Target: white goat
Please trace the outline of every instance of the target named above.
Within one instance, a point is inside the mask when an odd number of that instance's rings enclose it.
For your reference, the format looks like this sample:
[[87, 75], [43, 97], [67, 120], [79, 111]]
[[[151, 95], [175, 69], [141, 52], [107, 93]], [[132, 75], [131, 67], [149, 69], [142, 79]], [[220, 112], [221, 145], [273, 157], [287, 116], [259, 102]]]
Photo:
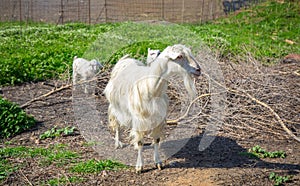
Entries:
[[[143, 62], [135, 60], [134, 61], [130, 60], [130, 61], [123, 59], [130, 58], [129, 54], [127, 54], [120, 58], [117, 64], [115, 65], [113, 70], [111, 74], [111, 78], [114, 78], [118, 73], [124, 69], [129, 65], [133, 63], [134, 63], [139, 66], [145, 66], [145, 64]], [[157, 58], [160, 53], [160, 50], [153, 50], [149, 48], [148, 47], [148, 52], [146, 61], [146, 65], [148, 65], [148, 66]]]
[[149, 48], [148, 49], [147, 59], [146, 62], [148, 66], [153, 62], [154, 62], [156, 58], [160, 55], [160, 50], [153, 50]]
[[182, 76], [184, 80], [184, 84], [190, 96], [195, 98], [196, 92], [191, 75], [200, 76], [200, 67], [188, 48], [183, 45], [168, 46], [149, 66], [142, 65], [143, 63], [134, 59], [128, 58], [124, 58], [120, 59], [113, 69], [111, 78], [104, 91], [106, 97], [110, 103], [108, 112], [110, 125], [116, 131], [115, 142], [115, 147], [122, 147], [122, 144], [119, 140], [119, 130], [120, 126], [125, 126], [131, 128], [130, 134], [133, 138], [132, 142], [138, 151], [136, 167], [136, 172], [141, 173], [143, 165], [142, 149], [143, 145], [143, 139], [144, 135], [149, 134], [153, 138], [154, 148], [154, 160], [158, 169], [161, 169], [162, 164], [158, 152], [158, 146], [162, 134], [162, 130], [166, 119], [169, 102], [166, 92], [168, 83], [167, 80], [173, 74], [178, 74]]
[[[85, 59], [81, 58], [77, 58], [77, 56], [75, 56], [73, 62], [73, 85], [74, 85], [79, 82], [79, 80], [87, 81], [91, 79], [100, 71], [103, 66], [96, 60], [94, 59], [90, 61], [88, 61]], [[84, 92], [87, 93], [88, 93], [87, 88], [86, 84]]]

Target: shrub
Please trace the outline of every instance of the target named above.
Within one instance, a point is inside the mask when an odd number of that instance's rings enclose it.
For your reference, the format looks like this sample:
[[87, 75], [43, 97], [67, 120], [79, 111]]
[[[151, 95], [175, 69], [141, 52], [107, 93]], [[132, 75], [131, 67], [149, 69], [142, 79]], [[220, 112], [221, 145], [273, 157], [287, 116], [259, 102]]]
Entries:
[[36, 122], [34, 118], [31, 116], [26, 114], [18, 105], [0, 97], [0, 138], [6, 138], [11, 137], [24, 131], [29, 129], [34, 126]]

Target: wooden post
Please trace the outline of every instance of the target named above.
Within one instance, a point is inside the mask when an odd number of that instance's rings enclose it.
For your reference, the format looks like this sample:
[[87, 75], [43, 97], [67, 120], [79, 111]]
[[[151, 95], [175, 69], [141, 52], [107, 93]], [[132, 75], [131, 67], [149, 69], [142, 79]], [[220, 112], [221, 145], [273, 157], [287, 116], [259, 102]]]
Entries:
[[88, 23], [91, 24], [91, 5], [90, 0], [88, 0]]
[[164, 9], [164, 0], [162, 0], [161, 5], [161, 16], [162, 20], [165, 20]]
[[77, 21], [80, 22], [80, 0], [78, 0], [77, 3]]
[[210, 1], [211, 4], [210, 5], [210, 15], [211, 13], [210, 17], [211, 15], [210, 20], [212, 20], [214, 19], [214, 0]]
[[107, 22], [107, 2], [108, 1], [104, 0], [104, 4], [105, 18], [105, 22]]
[[63, 0], [61, 0], [61, 16], [62, 24], [64, 24], [64, 11]]
[[22, 4], [21, 0], [19, 0], [19, 21], [22, 22]]
[[33, 4], [32, 0], [30, 2], [30, 17], [31, 21], [34, 21], [33, 10]]
[[202, 0], [202, 4], [201, 11], [200, 23], [202, 23], [204, 14], [203, 15], [204, 7], [204, 3], [205, 5], [204, 0]]
[[185, 7], [185, 0], [182, 1], [182, 5], [181, 18], [181, 23], [185, 22], [184, 21], [184, 17]]

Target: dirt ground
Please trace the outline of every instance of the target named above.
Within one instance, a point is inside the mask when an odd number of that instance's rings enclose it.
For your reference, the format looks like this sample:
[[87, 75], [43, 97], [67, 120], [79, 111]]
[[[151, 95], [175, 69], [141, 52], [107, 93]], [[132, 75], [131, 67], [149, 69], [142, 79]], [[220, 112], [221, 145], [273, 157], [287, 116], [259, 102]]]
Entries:
[[[182, 149], [164, 162], [164, 167], [160, 172], [152, 165], [146, 165], [143, 173], [139, 175], [135, 173], [133, 168], [117, 171], [103, 171], [97, 174], [85, 174], [79, 175], [87, 180], [77, 185], [167, 185], [173, 186], [180, 185], [202, 186], [223, 185], [271, 185], [275, 183], [269, 180], [269, 174], [273, 172], [283, 175], [292, 175], [291, 180], [284, 185], [300, 185], [300, 143], [288, 136], [269, 111], [243, 96], [236, 95], [227, 91], [227, 104], [224, 122], [211, 145], [203, 151], [198, 151], [198, 146], [205, 130], [206, 116], [209, 112], [204, 109], [199, 115], [199, 120], [193, 121], [201, 122], [196, 132]], [[280, 115], [287, 126], [295, 135], [300, 136], [300, 107], [299, 92], [300, 88], [299, 63], [280, 64], [270, 67], [259, 66], [251, 64], [247, 65], [227, 64], [225, 62], [221, 64], [225, 79], [226, 86], [233, 88], [239, 87], [270, 105]], [[39, 135], [55, 126], [59, 127], [76, 126], [74, 119], [72, 103], [72, 88], [67, 88], [30, 104], [25, 110], [28, 114], [32, 114], [38, 122], [37, 127], [10, 139], [16, 145], [46, 147], [50, 144], [68, 144], [70, 149], [80, 153], [84, 159], [102, 159], [92, 148], [84, 145], [85, 140], [78, 130], [76, 135], [44, 140], [38, 140]], [[7, 185], [36, 185], [42, 181], [52, 178], [72, 175], [63, 167], [41, 167], [32, 159], [28, 159], [20, 169], [9, 176], [2, 184]], [[68, 83], [67, 81], [49, 80], [50, 81], [26, 83], [21, 85], [2, 88], [2, 96], [21, 105], [32, 99]], [[269, 151], [284, 150], [288, 156], [284, 159], [278, 158], [273, 159], [269, 158], [259, 159], [239, 154], [258, 144]], [[106, 78], [102, 78], [99, 88], [99, 92], [105, 87]], [[206, 85], [198, 84], [197, 89], [201, 90]], [[104, 97], [99, 93], [98, 99], [105, 101]], [[107, 113], [106, 109], [100, 112]], [[202, 81], [206, 82], [203, 77]]]

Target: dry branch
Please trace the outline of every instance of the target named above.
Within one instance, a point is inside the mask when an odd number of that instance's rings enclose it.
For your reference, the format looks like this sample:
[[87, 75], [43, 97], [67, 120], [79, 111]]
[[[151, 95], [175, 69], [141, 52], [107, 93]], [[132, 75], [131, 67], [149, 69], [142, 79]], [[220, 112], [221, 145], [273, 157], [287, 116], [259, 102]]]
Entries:
[[27, 107], [32, 103], [36, 101], [40, 100], [53, 94], [62, 90], [72, 87], [72, 84], [66, 84], [68, 85], [64, 85], [58, 88], [56, 88], [52, 90], [47, 93], [33, 99], [20, 106], [23, 109]]
[[167, 123], [169, 125], [175, 125], [180, 121], [186, 117], [187, 117], [192, 105], [198, 100], [201, 98], [213, 95], [211, 94], [203, 94], [199, 96], [192, 101], [189, 105], [186, 111], [183, 115], [176, 119], [171, 120], [167, 120], [166, 124]]
[[233, 93], [236, 94], [242, 94], [246, 96], [256, 103], [257, 103], [266, 108], [274, 115], [276, 119], [280, 124], [282, 128], [283, 128], [285, 132], [297, 141], [300, 142], [300, 138], [298, 137], [294, 134], [288, 129], [279, 115], [266, 103], [259, 100], [248, 93], [246, 91], [242, 90], [236, 90], [226, 87], [225, 87], [221, 84], [213, 79], [210, 79], [213, 81], [224, 88], [228, 91]]
[[[231, 111], [227, 115], [227, 120], [231, 121], [235, 121], [239, 123], [243, 123], [244, 127], [248, 128], [257, 132], [260, 131], [264, 131], [279, 135], [279, 132], [273, 131], [273, 129], [281, 130], [283, 129], [289, 137], [290, 136], [300, 143], [300, 138], [295, 135], [286, 125], [284, 121], [274, 109], [286, 101], [294, 100], [298, 100], [297, 97], [291, 97], [286, 93], [291, 93], [291, 89], [280, 82], [286, 82], [286, 78], [278, 75], [287, 75], [291, 74], [299, 76], [299, 72], [288, 68], [286, 73], [279, 71], [282, 73], [276, 73], [259, 69], [257, 64], [253, 64], [253, 68], [242, 68], [234, 64], [229, 63], [232, 70], [228, 71], [229, 79], [228, 85], [231, 87], [226, 87], [210, 77], [208, 74], [203, 74], [209, 79], [225, 90], [229, 96], [227, 101], [223, 100], [227, 103], [227, 111]], [[199, 99], [208, 96], [212, 95], [208, 93], [201, 94], [201, 95], [194, 99], [187, 108], [184, 114], [176, 119], [166, 121], [168, 125], [175, 125], [183, 119], [188, 116], [192, 105]], [[273, 125], [271, 130], [268, 124], [274, 120], [281, 125]], [[237, 126], [226, 122], [224, 126]], [[269, 78], [269, 84], [266, 85], [266, 82], [264, 78]], [[281, 97], [283, 93], [286, 97]], [[272, 100], [265, 98], [274, 98]], [[261, 100], [270, 100], [266, 102]], [[291, 112], [290, 117], [294, 114]], [[253, 69], [257, 73], [253, 73]], [[276, 91], [280, 90], [276, 95]], [[279, 100], [275, 98], [279, 96]], [[205, 111], [201, 114], [205, 115]], [[203, 117], [203, 121], [205, 122], [205, 118]], [[279, 68], [282, 70], [285, 68]], [[205, 90], [199, 90], [203, 92]], [[253, 94], [249, 93], [253, 91]], [[258, 105], [262, 108], [257, 107]], [[255, 125], [259, 127], [254, 127]]]
[[26, 175], [25, 177], [25, 175], [21, 169], [19, 171], [27, 183], [31, 186], [33, 186], [33, 185], [29, 180], [27, 177]]
[[[73, 84], [71, 83], [69, 84], [67, 84], [62, 86], [58, 88], [54, 88], [54, 89], [48, 92], [47, 93], [35, 98], [34, 98], [31, 100], [27, 102], [20, 106], [23, 109], [27, 107], [34, 102], [38, 101], [53, 94], [63, 90], [66, 89], [67, 89], [73, 86]], [[81, 84], [86, 83], [97, 80], [99, 81], [100, 80], [104, 80], [108, 77], [102, 77], [97, 79], [97, 77], [93, 78], [89, 80], [85, 81], [80, 81], [76, 84]]]
[[259, 104], [268, 109], [275, 117], [285, 131], [292, 137], [299, 142], [300, 142], [300, 138], [293, 134], [292, 131], [289, 130], [286, 126], [283, 121], [277, 113], [267, 104], [257, 99], [246, 92], [242, 92], [246, 95], [253, 101], [254, 101]]

